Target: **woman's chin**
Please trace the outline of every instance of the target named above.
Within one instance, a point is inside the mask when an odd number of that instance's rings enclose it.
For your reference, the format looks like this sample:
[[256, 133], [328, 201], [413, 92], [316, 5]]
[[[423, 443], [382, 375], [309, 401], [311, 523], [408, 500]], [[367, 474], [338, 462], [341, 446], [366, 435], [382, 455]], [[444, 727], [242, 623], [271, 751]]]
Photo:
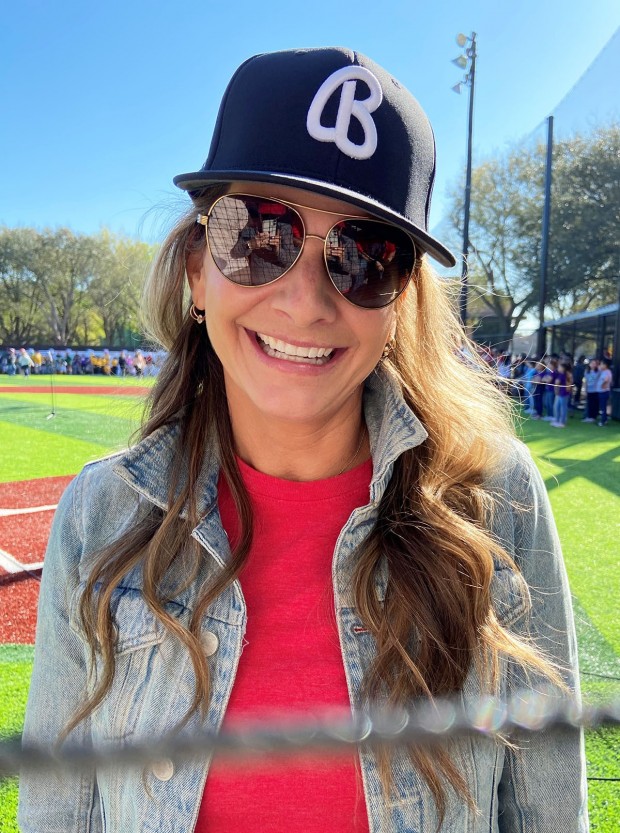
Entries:
[[339, 403], [324, 401], [303, 391], [296, 392], [288, 389], [267, 397], [260, 395], [252, 402], [257, 418], [263, 417], [272, 421], [301, 425], [306, 424], [311, 425], [319, 422], [323, 422], [327, 416], [339, 410]]

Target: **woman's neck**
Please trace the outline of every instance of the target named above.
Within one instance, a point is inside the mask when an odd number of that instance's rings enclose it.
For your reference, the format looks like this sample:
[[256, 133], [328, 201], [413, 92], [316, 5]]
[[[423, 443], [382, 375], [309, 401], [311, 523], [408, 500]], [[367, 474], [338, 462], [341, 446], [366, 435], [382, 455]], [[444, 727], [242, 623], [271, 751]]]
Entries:
[[231, 408], [231, 420], [236, 452], [243, 461], [257, 470], [272, 476], [295, 481], [310, 481], [336, 476], [347, 471], [368, 459], [370, 452], [368, 433], [363, 419], [360, 399], [355, 408], [345, 409], [330, 417], [309, 423], [276, 419], [271, 416], [253, 412], [249, 409]]

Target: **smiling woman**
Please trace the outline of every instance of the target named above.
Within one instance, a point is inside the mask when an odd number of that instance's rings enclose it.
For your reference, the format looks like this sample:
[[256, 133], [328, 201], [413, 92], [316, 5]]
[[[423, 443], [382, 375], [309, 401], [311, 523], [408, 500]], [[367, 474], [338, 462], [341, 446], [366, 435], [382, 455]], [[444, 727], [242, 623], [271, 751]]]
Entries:
[[[362, 433], [361, 404], [363, 384], [378, 363], [386, 344], [394, 337], [397, 308], [391, 303], [409, 281], [415, 260], [413, 240], [401, 231], [410, 254], [407, 264], [386, 281], [388, 301], [375, 310], [358, 304], [369, 296], [352, 295], [350, 281], [343, 291], [338, 290], [327, 262], [327, 241], [335, 220], [340, 218], [344, 233], [354, 234], [344, 223], [354, 228], [361, 243], [380, 228], [394, 236], [387, 224], [368, 219], [341, 220], [352, 212], [349, 204], [288, 187], [254, 183], [254, 204], [261, 205], [259, 197], [270, 195], [267, 211], [283, 208], [271, 239], [278, 252], [269, 260], [269, 281], [263, 276], [257, 285], [239, 284], [227, 265], [214, 259], [206, 242], [187, 258], [187, 273], [194, 305], [204, 311], [209, 341], [222, 362], [228, 407], [240, 456], [254, 467], [269, 474], [300, 480], [324, 478], [339, 472], [342, 462], [350, 457]], [[234, 251], [239, 238], [243, 239], [248, 225], [223, 226], [216, 202], [206, 221], [207, 241], [228, 236], [227, 250]], [[295, 222], [304, 237], [292, 263], [288, 257], [281, 266], [282, 228]], [[231, 192], [245, 193], [252, 183], [233, 183]], [[255, 253], [262, 251], [255, 235], [251, 239]], [[369, 457], [367, 437], [361, 455]], [[289, 216], [294, 209], [297, 220]]]
[[[307, 718], [327, 708], [410, 707], [416, 700], [458, 695], [467, 704], [490, 693], [508, 696], [545, 682], [561, 696], [576, 694], [577, 666], [569, 590], [544, 487], [525, 450], [512, 436], [508, 405], [476, 360], [428, 257], [453, 265], [451, 253], [426, 231], [436, 156], [431, 128], [416, 99], [383, 69], [355, 51], [329, 48], [259, 55], [239, 67], [224, 96], [209, 155], [202, 170], [175, 178], [193, 201], [160, 250], [145, 291], [145, 314], [151, 333], [170, 353], [152, 392], [142, 439], [128, 452], [87, 466], [61, 500], [46, 556], [35, 661], [25, 732], [25, 742], [125, 743], [205, 728], [233, 727], [278, 713]], [[436, 747], [360, 748], [356, 758], [275, 760], [260, 768], [230, 769], [220, 758], [156, 762], [149, 768], [65, 774], [52, 783], [34, 772], [21, 777], [22, 830], [299, 831], [513, 831], [586, 830], [584, 764], [578, 730], [555, 733], [455, 741]]]

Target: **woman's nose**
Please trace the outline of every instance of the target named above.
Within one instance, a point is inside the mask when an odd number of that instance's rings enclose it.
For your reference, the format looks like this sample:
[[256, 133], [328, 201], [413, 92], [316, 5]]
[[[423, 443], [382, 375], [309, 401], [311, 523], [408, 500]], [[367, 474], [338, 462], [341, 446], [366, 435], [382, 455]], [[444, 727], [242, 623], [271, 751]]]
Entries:
[[318, 322], [332, 322], [337, 314], [338, 293], [333, 286], [328, 275], [323, 254], [325, 238], [307, 233], [301, 255], [290, 271], [276, 284], [273, 302], [275, 308], [286, 314], [300, 327], [307, 327]]

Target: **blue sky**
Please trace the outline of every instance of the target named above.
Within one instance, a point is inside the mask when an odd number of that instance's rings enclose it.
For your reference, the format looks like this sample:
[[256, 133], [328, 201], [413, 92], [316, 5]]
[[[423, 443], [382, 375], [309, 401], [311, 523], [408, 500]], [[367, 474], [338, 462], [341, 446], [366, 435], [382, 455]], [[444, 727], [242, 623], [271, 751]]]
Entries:
[[[0, 34], [0, 156], [1, 162], [0, 224], [51, 227], [65, 225], [88, 234], [103, 227], [156, 240], [183, 196], [170, 183], [175, 174], [199, 169], [206, 156], [219, 101], [230, 75], [244, 59], [258, 52], [302, 46], [345, 45], [363, 52], [384, 66], [413, 92], [429, 115], [437, 136], [438, 171], [432, 224], [441, 219], [447, 186], [457, 179], [465, 163], [467, 95], [456, 96], [450, 89], [463, 75], [450, 61], [460, 53], [454, 39], [457, 32], [478, 32], [478, 51], [474, 145], [477, 158], [501, 149], [538, 128], [543, 136], [542, 122], [580, 78], [620, 24], [619, 0], [554, 0], [418, 2], [414, 0], [339, 2], [320, 0], [290, 4], [254, 2], [109, 0], [103, 3], [22, 0], [4, 4]], [[598, 90], [601, 97], [618, 98], [618, 80], [609, 76], [607, 89]]]

